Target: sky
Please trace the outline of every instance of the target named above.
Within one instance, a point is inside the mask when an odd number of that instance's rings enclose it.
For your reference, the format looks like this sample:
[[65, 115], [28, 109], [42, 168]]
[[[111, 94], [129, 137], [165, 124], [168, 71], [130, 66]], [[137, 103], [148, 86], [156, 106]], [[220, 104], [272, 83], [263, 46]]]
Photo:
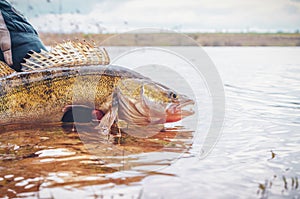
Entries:
[[43, 32], [65, 32], [63, 33], [76, 32], [95, 33], [122, 32], [145, 28], [156, 28], [172, 30], [180, 32], [265, 32], [287, 31], [292, 32], [300, 29], [300, 0], [179, 0], [80, 0], [9, 0], [15, 7], [24, 14], [36, 29]]

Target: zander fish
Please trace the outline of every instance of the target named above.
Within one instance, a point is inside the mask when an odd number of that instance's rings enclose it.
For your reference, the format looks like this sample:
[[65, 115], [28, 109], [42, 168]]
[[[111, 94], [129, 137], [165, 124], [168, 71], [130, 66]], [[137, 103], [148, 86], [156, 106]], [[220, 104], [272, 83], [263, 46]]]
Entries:
[[65, 113], [70, 107], [89, 110], [93, 113], [95, 118], [99, 120], [99, 130], [106, 134], [110, 129], [114, 121], [118, 120], [122, 120], [130, 124], [142, 126], [153, 124], [163, 124], [169, 122], [175, 122], [193, 114], [193, 110], [184, 110], [190, 105], [194, 104], [194, 101], [182, 94], [177, 93], [173, 90], [142, 75], [129, 69], [114, 65], [109, 65], [109, 58], [105, 50], [86, 43], [81, 43], [67, 42], [56, 46], [49, 52], [33, 53], [29, 59], [23, 64], [24, 72], [15, 72], [2, 62], [0, 64], [0, 125], [16, 123], [41, 123], [60, 122], [64, 116]]

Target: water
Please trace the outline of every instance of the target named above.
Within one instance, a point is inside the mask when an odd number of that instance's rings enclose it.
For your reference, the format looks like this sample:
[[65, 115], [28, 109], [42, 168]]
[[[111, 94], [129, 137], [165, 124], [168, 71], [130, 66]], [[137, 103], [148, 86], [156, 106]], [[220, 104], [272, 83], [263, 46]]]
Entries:
[[[59, 125], [34, 127], [30, 126], [12, 127], [5, 129], [1, 129], [0, 144], [1, 157], [0, 168], [0, 196], [32, 198], [167, 198], [300, 198], [300, 192], [300, 88], [300, 47], [207, 47], [205, 50], [216, 65], [224, 84], [226, 99], [226, 117], [222, 135], [214, 149], [205, 159], [200, 160], [195, 152], [199, 148], [192, 141], [193, 133], [180, 126], [160, 133], [149, 139], [127, 137], [120, 141], [115, 140], [113, 144], [103, 142], [98, 145], [103, 153], [102, 157], [91, 154], [87, 146], [83, 145], [78, 134], [72, 131], [72, 127], [63, 128]], [[90, 147], [97, 147], [95, 143]], [[209, 110], [198, 108], [203, 111]]]

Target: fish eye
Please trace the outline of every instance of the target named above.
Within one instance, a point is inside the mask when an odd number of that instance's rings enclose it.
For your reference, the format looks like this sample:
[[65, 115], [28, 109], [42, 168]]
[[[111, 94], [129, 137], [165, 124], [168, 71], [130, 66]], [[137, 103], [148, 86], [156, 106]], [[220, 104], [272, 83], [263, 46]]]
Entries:
[[177, 94], [172, 92], [170, 92], [169, 95], [170, 98], [177, 99]]

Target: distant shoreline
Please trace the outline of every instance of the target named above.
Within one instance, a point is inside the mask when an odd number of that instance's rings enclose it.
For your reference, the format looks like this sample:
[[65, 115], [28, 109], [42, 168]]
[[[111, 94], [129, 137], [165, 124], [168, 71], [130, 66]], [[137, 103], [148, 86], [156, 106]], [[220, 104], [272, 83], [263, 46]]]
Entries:
[[40, 36], [45, 45], [51, 46], [64, 41], [80, 39], [79, 40], [93, 41], [97, 44], [101, 44], [104, 40], [105, 45], [112, 46], [190, 46], [195, 45], [194, 41], [196, 41], [199, 45], [204, 46], [300, 46], [300, 33], [183, 33], [186, 35], [193, 39], [193, 40], [188, 39], [183, 37], [178, 37], [178, 34], [160, 33], [143, 33], [127, 34], [117, 35], [114, 39], [106, 40], [116, 35], [112, 34], [89, 34], [79, 33], [69, 34], [47, 33], [40, 33]]

